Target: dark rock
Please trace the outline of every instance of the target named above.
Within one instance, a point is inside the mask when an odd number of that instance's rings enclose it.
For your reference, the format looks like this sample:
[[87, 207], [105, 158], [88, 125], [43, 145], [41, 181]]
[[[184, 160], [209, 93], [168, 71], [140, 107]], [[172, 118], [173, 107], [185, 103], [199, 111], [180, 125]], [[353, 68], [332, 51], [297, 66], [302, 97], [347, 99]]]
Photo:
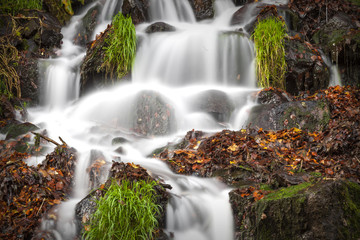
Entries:
[[28, 102], [32, 104], [37, 104], [39, 100], [39, 92], [40, 88], [39, 85], [39, 81], [38, 60], [35, 58], [28, 58], [25, 56], [21, 56], [19, 62], [22, 63], [15, 67], [20, 79], [21, 97]]
[[260, 91], [257, 95], [257, 102], [260, 104], [281, 104], [287, 102], [293, 101], [293, 97], [289, 94], [286, 92], [282, 91], [279, 89], [271, 89], [267, 90], [264, 90]]
[[251, 2], [253, 2], [253, 0], [232, 0], [235, 5], [237, 6], [241, 6]]
[[194, 11], [195, 15], [195, 16], [198, 21], [206, 19], [213, 18], [214, 14], [214, 5], [213, 0], [189, 0], [189, 2]]
[[[7, 119], [14, 119], [16, 115], [15, 114], [15, 110], [13, 106], [9, 100], [8, 98], [3, 95], [1, 96], [0, 97], [0, 120]], [[0, 132], [2, 132], [1, 129]]]
[[342, 12], [335, 15], [322, 27], [312, 36], [314, 42], [322, 46], [326, 54], [331, 60], [331, 62], [337, 65], [344, 85], [360, 86], [360, 68], [356, 66], [360, 59], [360, 54], [359, 50], [360, 46], [360, 31], [350, 17]]
[[134, 105], [133, 127], [134, 131], [141, 134], [146, 136], [161, 135], [165, 135], [170, 133], [174, 131], [176, 127], [175, 116], [174, 110], [172, 106], [166, 102], [166, 100], [159, 93], [152, 91], [142, 91], [137, 95], [136, 99], [137, 99]]
[[149, 21], [148, 11], [149, 5], [149, 1], [147, 0], [124, 0], [123, 3], [122, 8], [122, 12], [124, 16], [128, 16], [127, 15], [131, 16], [132, 20], [135, 26], [136, 25], [144, 22]]
[[327, 102], [323, 101], [297, 101], [295, 102], [287, 102], [280, 104], [266, 104], [254, 106], [251, 111], [248, 122], [253, 127], [263, 128], [265, 130], [273, 130], [275, 131], [285, 129], [290, 129], [295, 127], [301, 129], [311, 131], [321, 131], [326, 127], [330, 119], [330, 111]]
[[256, 2], [252, 3], [246, 4], [234, 13], [231, 19], [230, 25], [242, 25], [246, 31], [250, 34], [252, 34], [252, 33], [255, 28], [255, 24], [257, 19], [257, 17], [262, 10], [267, 4], [260, 3]]
[[214, 117], [217, 121], [222, 122], [227, 122], [229, 119], [231, 114], [234, 109], [234, 104], [231, 99], [227, 95], [227, 94], [221, 91], [217, 90], [209, 90], [198, 94], [197, 96], [189, 100], [192, 104], [193, 111], [198, 111], [205, 112], [209, 114]]
[[117, 138], [113, 138], [111, 143], [112, 145], [116, 145], [125, 143], [129, 142], [126, 138], [120, 137], [115, 137]]
[[85, 15], [81, 20], [82, 24], [78, 24], [80, 25], [80, 29], [77, 31], [79, 32], [74, 41], [74, 43], [78, 45], [85, 46], [91, 39], [94, 29], [95, 29], [100, 12], [101, 9], [99, 4], [98, 4], [93, 7], [89, 9]]
[[305, 240], [316, 239], [356, 239], [360, 237], [360, 214], [359, 210], [360, 204], [360, 186], [356, 183], [340, 180], [329, 180], [319, 182], [314, 184], [310, 183], [305, 183], [287, 188], [277, 190], [269, 194], [259, 201], [252, 202], [242, 197], [239, 190], [234, 190], [230, 192], [230, 202], [232, 206], [234, 214], [235, 222], [236, 239], [301, 239]]
[[291, 39], [287, 40], [286, 38], [285, 43], [285, 58], [287, 65], [287, 72], [285, 76], [286, 86], [286, 91], [292, 94], [297, 95], [301, 91], [307, 91], [314, 92], [318, 90], [327, 88], [329, 84], [330, 71], [319, 52], [316, 48], [309, 43], [302, 40]]
[[100, 67], [103, 63], [105, 51], [103, 51], [103, 47], [106, 47], [107, 45], [105, 41], [109, 34], [110, 28], [107, 28], [97, 39], [97, 40], [88, 45], [86, 55], [80, 68], [80, 94], [84, 95], [83, 94], [95, 89], [99, 89], [103, 88], [106, 84], [106, 75], [105, 70]]
[[163, 22], [156, 22], [147, 27], [145, 31], [147, 33], [163, 32], [167, 32], [176, 31], [176, 28], [173, 26]]
[[92, 3], [96, 1], [97, 0], [83, 0], [84, 2], [84, 4], [82, 4], [81, 0], [76, 0], [74, 1], [75, 0], [71, 1], [71, 5], [74, 12], [74, 15], [76, 15], [80, 13], [81, 12], [83, 8]]

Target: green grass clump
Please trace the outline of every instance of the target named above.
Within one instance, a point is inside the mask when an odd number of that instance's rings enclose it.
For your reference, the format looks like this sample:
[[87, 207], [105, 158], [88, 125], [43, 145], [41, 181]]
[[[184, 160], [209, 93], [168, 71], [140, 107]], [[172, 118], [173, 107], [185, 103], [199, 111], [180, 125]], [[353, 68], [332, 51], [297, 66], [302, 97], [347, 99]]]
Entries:
[[258, 80], [258, 85], [264, 88], [271, 87], [275, 87], [280, 88], [285, 90], [285, 76], [287, 65], [285, 60], [285, 56], [284, 39], [286, 35], [285, 23], [281, 20], [275, 17], [272, 17], [259, 21], [252, 36], [255, 44], [256, 56], [256, 69]]
[[90, 222], [90, 229], [83, 234], [86, 240], [111, 239], [127, 240], [144, 239], [152, 239], [154, 231], [158, 226], [158, 222], [155, 216], [160, 212], [160, 206], [156, 205], [155, 200], [154, 187], [157, 183], [155, 181], [147, 182], [146, 181], [130, 182], [124, 179], [119, 186], [116, 181], [113, 181], [107, 192], [97, 203], [97, 210], [93, 215]]
[[136, 50], [136, 33], [134, 24], [132, 22], [131, 17], [125, 17], [119, 12], [114, 18], [112, 22], [112, 28], [110, 33], [107, 39], [105, 40], [108, 46], [104, 48], [105, 52], [104, 61], [102, 68], [105, 68], [106, 74], [110, 73], [110, 78], [113, 78], [113, 72], [116, 72], [117, 78], [121, 78], [127, 74], [131, 69], [134, 61]]
[[21, 10], [24, 9], [36, 9], [41, 10], [42, 8], [42, 0], [1, 0], [0, 7], [0, 12], [10, 13], [14, 15], [15, 14]]

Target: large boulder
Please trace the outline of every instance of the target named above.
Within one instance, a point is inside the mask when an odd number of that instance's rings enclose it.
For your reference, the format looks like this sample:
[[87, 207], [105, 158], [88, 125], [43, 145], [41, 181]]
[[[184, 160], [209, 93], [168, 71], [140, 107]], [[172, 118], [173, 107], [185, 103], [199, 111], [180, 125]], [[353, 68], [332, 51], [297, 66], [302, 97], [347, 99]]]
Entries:
[[256, 239], [300, 239], [304, 240], [317, 239], [358, 239], [360, 236], [360, 213], [359, 209], [360, 205], [360, 188], [359, 184], [342, 180], [328, 180], [315, 183], [305, 183], [298, 185], [273, 191], [260, 200], [255, 201], [251, 201], [244, 197], [244, 193], [239, 189], [234, 190], [230, 192], [230, 202], [232, 206], [234, 214], [235, 222], [236, 239], [245, 239], [249, 240]]
[[252, 109], [247, 123], [253, 127], [262, 128], [266, 130], [274, 130], [274, 131], [286, 129], [297, 128], [310, 131], [321, 131], [326, 127], [330, 119], [330, 109], [325, 99], [320, 101], [301, 101], [285, 102], [281, 104], [263, 104], [255, 106]]
[[153, 91], [141, 91], [138, 95], [134, 104], [133, 118], [133, 130], [138, 133], [148, 136], [161, 135], [165, 135], [171, 133], [175, 130], [176, 126], [174, 109], [170, 104], [166, 102], [166, 99], [158, 93]]
[[213, 18], [214, 14], [214, 5], [213, 0], [189, 0], [189, 2], [194, 11], [195, 15], [195, 16], [198, 21], [206, 19]]

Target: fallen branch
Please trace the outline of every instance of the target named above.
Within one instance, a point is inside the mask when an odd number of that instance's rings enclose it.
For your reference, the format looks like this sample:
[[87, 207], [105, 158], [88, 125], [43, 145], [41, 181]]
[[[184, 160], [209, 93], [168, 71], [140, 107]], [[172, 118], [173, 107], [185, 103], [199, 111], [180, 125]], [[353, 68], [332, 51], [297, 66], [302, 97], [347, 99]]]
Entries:
[[[57, 142], [52, 139], [41, 134], [34, 132], [30, 132], [33, 133], [35, 135], [37, 136], [35, 137], [41, 138], [56, 145], [57, 146], [67, 146], [67, 145], [61, 138], [60, 136], [59, 138], [63, 144], [61, 144]], [[35, 141], [36, 143], [36, 140]]]

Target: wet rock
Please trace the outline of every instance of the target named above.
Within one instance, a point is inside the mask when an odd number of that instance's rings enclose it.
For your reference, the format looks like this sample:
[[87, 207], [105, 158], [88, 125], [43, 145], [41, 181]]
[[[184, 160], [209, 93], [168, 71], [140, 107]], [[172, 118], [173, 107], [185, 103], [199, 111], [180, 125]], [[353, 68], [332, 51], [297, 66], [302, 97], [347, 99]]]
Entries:
[[286, 129], [290, 129], [295, 127], [301, 129], [311, 131], [321, 131], [326, 127], [330, 119], [330, 110], [327, 102], [323, 100], [319, 101], [305, 101], [287, 102], [280, 104], [268, 104], [258, 105], [252, 108], [248, 121], [248, 123], [253, 127], [262, 128], [265, 130], [274, 130], [274, 131]]
[[123, 137], [115, 137], [117, 138], [113, 138], [111, 142], [112, 145], [117, 145], [129, 142], [128, 139], [127, 139]]
[[[79, 14], [82, 10], [83, 8], [96, 1], [97, 0], [76, 0], [74, 1], [75, 0], [71, 1], [71, 5], [74, 12], [74, 16], [75, 15]], [[84, 3], [81, 2], [83, 1]]]
[[148, 11], [149, 5], [149, 1], [147, 0], [124, 0], [123, 3], [122, 8], [122, 12], [124, 16], [128, 16], [127, 15], [131, 16], [132, 20], [135, 26], [136, 25], [144, 22], [149, 21]]
[[97, 22], [101, 9], [100, 5], [98, 4], [88, 10], [84, 17], [80, 20], [82, 23], [78, 25], [80, 25], [80, 29], [78, 30], [78, 34], [75, 38], [74, 43], [78, 45], [85, 46], [91, 39], [93, 32], [95, 29]]
[[189, 2], [194, 11], [196, 19], [199, 21], [206, 19], [213, 18], [214, 14], [214, 8], [213, 1], [211, 0], [189, 0]]
[[227, 122], [229, 119], [231, 114], [234, 109], [234, 104], [231, 99], [227, 95], [227, 94], [221, 91], [217, 90], [209, 90], [198, 94], [197, 96], [189, 100], [192, 104], [192, 111], [198, 111], [205, 112], [211, 115], [215, 119], [220, 122]]
[[39, 101], [39, 89], [40, 91], [39, 81], [38, 60], [35, 58], [27, 58], [26, 56], [22, 56], [20, 60], [19, 59], [20, 65], [16, 66], [16, 70], [18, 74], [20, 79], [21, 97], [26, 101], [32, 104], [37, 104]]
[[310, 183], [306, 183], [274, 191], [269, 194], [262, 199], [254, 202], [251, 202], [242, 197], [239, 190], [234, 190], [230, 192], [230, 202], [232, 206], [235, 220], [236, 239], [310, 239], [357, 239], [360, 235], [360, 215], [358, 210], [360, 206], [359, 198], [360, 196], [360, 188], [357, 183], [341, 180], [330, 180], [318, 182], [314, 184]]
[[137, 95], [137, 99], [135, 105], [134, 103], [133, 130], [136, 132], [146, 136], [161, 135], [165, 135], [170, 133], [174, 131], [176, 127], [175, 116], [174, 110], [172, 106], [168, 103], [167, 103], [165, 98], [158, 93], [153, 91], [142, 91]]
[[108, 165], [106, 161], [105, 157], [101, 151], [97, 150], [91, 150], [89, 160], [90, 164], [89, 165], [86, 169], [89, 175], [90, 185], [89, 184], [90, 189], [94, 189], [99, 187], [100, 185], [101, 184], [105, 182], [107, 176], [106, 171], [108, 171]]
[[173, 26], [163, 22], [156, 22], [147, 27], [145, 31], [147, 33], [164, 32], [169, 32], [176, 31], [176, 28]]
[[348, 85], [359, 86], [360, 82], [360, 68], [356, 66], [360, 59], [360, 54], [358, 49], [360, 48], [360, 30], [352, 20], [351, 17], [343, 13], [338, 13], [331, 18], [323, 27], [316, 31], [312, 38], [316, 44], [318, 44], [322, 46], [327, 56], [331, 59], [332, 63], [337, 64], [344, 85]]
[[241, 8], [234, 13], [231, 19], [230, 24], [233, 25], [241, 25], [247, 33], [252, 34], [252, 33], [255, 28], [255, 24], [257, 20], [257, 17], [265, 6], [267, 6], [267, 4], [266, 4], [255, 2], [247, 4], [246, 4]]
[[237, 6], [241, 6], [251, 2], [253, 2], [253, 0], [232, 0], [236, 7]]
[[102, 48], [107, 46], [105, 39], [109, 34], [110, 28], [108, 27], [97, 39], [97, 40], [88, 45], [86, 55], [80, 68], [80, 94], [82, 95], [92, 90], [99, 89], [103, 88], [107, 83], [105, 70], [100, 67], [103, 63], [105, 52]]
[[318, 49], [309, 43], [302, 40], [290, 39], [285, 41], [285, 58], [287, 65], [288, 70], [285, 76], [286, 86], [286, 91], [292, 94], [297, 95], [301, 91], [307, 91], [314, 92], [318, 90], [327, 88], [329, 84], [330, 71], [319, 52]]

